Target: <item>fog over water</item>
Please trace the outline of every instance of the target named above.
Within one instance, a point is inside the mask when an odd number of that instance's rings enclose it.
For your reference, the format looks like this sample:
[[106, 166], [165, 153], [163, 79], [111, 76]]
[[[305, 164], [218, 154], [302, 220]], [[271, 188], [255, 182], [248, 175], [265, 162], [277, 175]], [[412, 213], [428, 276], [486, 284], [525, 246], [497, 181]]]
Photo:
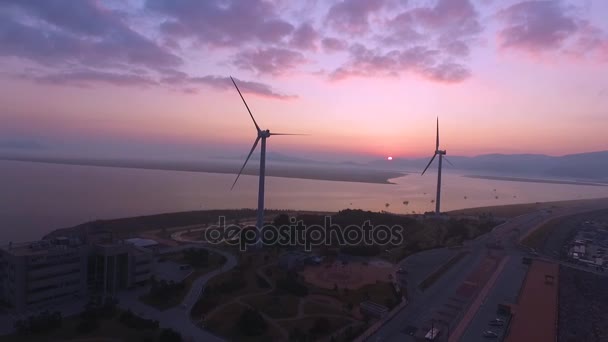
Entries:
[[[0, 177], [2, 184], [0, 195], [0, 244], [37, 239], [54, 229], [71, 226], [93, 219], [106, 219], [178, 211], [227, 208], [254, 208], [257, 204], [257, 176], [242, 175], [234, 191], [229, 191], [235, 175], [223, 174], [66, 165], [8, 161], [0, 161]], [[391, 180], [394, 184], [375, 184], [268, 177], [266, 183], [266, 208], [329, 211], [335, 211], [351, 207], [376, 211], [385, 210], [397, 213], [433, 211], [436, 185], [436, 170], [429, 169], [425, 176], [413, 174]], [[537, 183], [471, 178], [446, 170], [443, 179], [442, 207], [444, 211], [470, 207], [572, 199], [608, 197], [608, 187], [602, 186]]]

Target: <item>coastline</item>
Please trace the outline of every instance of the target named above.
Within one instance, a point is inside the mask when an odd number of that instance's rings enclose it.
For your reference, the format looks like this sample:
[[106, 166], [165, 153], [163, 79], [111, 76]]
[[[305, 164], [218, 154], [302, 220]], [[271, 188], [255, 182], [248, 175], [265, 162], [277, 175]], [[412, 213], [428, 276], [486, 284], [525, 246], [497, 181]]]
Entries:
[[[0, 157], [0, 161], [26, 162], [80, 166], [88, 166], [135, 169], [190, 172], [225, 174], [236, 174], [241, 165], [235, 163], [202, 161], [201, 162], [165, 161], [141, 160], [137, 161], [125, 160], [101, 159], [61, 158], [37, 157], [6, 157]], [[337, 165], [327, 165], [287, 164], [280, 162], [274, 162], [267, 166], [266, 177], [273, 177], [348, 182], [394, 185], [390, 180], [408, 175], [404, 172], [390, 171], [367, 168], [355, 168]], [[248, 167], [243, 170], [243, 175], [258, 175], [256, 167]]]
[[504, 181], [515, 182], [536, 183], [553, 184], [572, 185], [595, 186], [608, 186], [608, 183], [596, 182], [588, 181], [562, 180], [540, 179], [535, 178], [496, 176], [472, 175], [464, 175], [463, 177], [478, 179], [482, 179]]
[[[117, 232], [135, 234], [169, 228], [176, 228], [194, 225], [200, 225], [201, 220], [206, 220], [211, 216], [216, 217], [220, 215], [228, 217], [233, 215], [251, 218], [255, 216], [255, 209], [243, 209], [206, 210], [162, 213], [150, 215], [91, 221], [82, 223], [75, 226], [56, 229], [44, 235], [42, 239], [58, 236], [70, 232], [77, 231], [86, 227], [108, 232]], [[496, 217], [511, 218], [536, 211], [543, 210], [549, 210], [560, 207], [569, 207], [592, 206], [600, 203], [608, 207], [608, 198], [599, 198], [595, 199], [584, 199], [504, 205], [498, 206], [475, 207], [450, 211], [443, 213], [449, 216], [472, 215], [485, 215], [490, 214]], [[336, 213], [328, 211], [293, 210], [282, 210], [266, 209], [266, 215], [276, 215], [283, 213], [292, 215], [297, 214], [330, 215]], [[418, 216], [423, 214], [395, 214], [397, 216]]]

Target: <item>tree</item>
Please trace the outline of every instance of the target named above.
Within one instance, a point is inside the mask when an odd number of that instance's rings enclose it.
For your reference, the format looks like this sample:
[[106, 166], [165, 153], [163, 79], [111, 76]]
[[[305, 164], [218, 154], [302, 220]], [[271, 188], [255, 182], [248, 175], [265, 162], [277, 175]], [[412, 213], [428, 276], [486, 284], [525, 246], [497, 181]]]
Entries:
[[273, 221], [273, 225], [277, 228], [279, 228], [282, 226], [289, 226], [290, 224], [290, 220], [288, 215], [284, 214], [279, 214], [279, 215], [275, 217]]
[[247, 336], [257, 336], [261, 335], [265, 332], [267, 328], [267, 324], [261, 314], [256, 310], [250, 309], [248, 308], [243, 311], [240, 316], [237, 322], [237, 327], [241, 333]]
[[310, 330], [311, 334], [318, 335], [323, 335], [329, 333], [331, 326], [329, 319], [326, 317], [320, 317], [315, 320], [311, 329]]
[[160, 332], [158, 341], [161, 342], [182, 342], [183, 340], [181, 334], [171, 329], [164, 329]]

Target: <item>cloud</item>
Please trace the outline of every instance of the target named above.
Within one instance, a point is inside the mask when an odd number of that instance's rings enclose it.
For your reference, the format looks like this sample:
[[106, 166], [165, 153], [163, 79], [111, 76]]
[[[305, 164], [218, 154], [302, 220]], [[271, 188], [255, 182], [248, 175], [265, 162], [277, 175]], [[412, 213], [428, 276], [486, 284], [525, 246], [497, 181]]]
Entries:
[[[18, 11], [12, 15], [0, 14], [0, 55], [25, 58], [44, 65], [77, 64], [89, 67], [94, 66], [138, 65], [154, 69], [162, 67], [173, 67], [182, 64], [181, 58], [162, 48], [152, 41], [129, 28], [115, 12], [106, 11], [93, 1], [78, 1], [72, 8], [72, 2], [55, 0], [45, 1], [18, 1], [10, 0], [3, 5]], [[37, 20], [25, 20], [29, 17]]]
[[302, 50], [313, 50], [313, 51], [317, 49], [317, 43], [319, 39], [319, 34], [310, 23], [303, 23], [298, 29], [294, 31], [293, 35], [290, 41], [290, 45], [295, 48]]
[[322, 43], [323, 49], [328, 52], [332, 52], [341, 51], [347, 49], [348, 45], [345, 41], [335, 38], [329, 37], [328, 38], [324, 38], [321, 43]]
[[337, 32], [346, 32], [351, 34], [366, 33], [369, 29], [369, 19], [372, 14], [382, 9], [388, 1], [384, 0], [377, 0], [373, 1], [367, 0], [342, 0], [332, 6], [329, 10], [327, 16], [327, 21]]
[[3, 4], [23, 8], [27, 12], [46, 21], [58, 27], [64, 28], [77, 33], [82, 33], [96, 36], [105, 34], [113, 30], [129, 30], [121, 20], [118, 13], [102, 8], [95, 1], [87, 0], [72, 1], [58, 0], [32, 1], [10, 0], [3, 0]]
[[[192, 77], [183, 72], [167, 70], [166, 73], [167, 76], [161, 79], [161, 83], [179, 87], [184, 93], [197, 93], [196, 85], [205, 85], [220, 90], [233, 90], [234, 87], [229, 77], [210, 75], [198, 77]], [[273, 88], [266, 84], [258, 82], [235, 79], [240, 90], [244, 93], [248, 93], [253, 95], [270, 98], [285, 100], [297, 98], [297, 96], [285, 94], [275, 91]]]
[[161, 26], [161, 30], [164, 34], [179, 38], [194, 38], [200, 43], [224, 46], [236, 46], [248, 42], [254, 42], [277, 43], [294, 31], [294, 26], [277, 15], [275, 5], [269, 1], [258, 0], [236, 1], [207, 0], [203, 1], [197, 0], [148, 0], [145, 7], [168, 18]]
[[[235, 78], [235, 81], [242, 92], [264, 97], [279, 99], [292, 99], [297, 98], [297, 96], [284, 94], [275, 92], [271, 87], [265, 84], [257, 82], [240, 80]], [[190, 83], [207, 85], [222, 90], [233, 89], [233, 86], [229, 77], [214, 76], [209, 75], [209, 76], [189, 78]]]
[[237, 54], [234, 61], [235, 65], [243, 69], [251, 70], [257, 73], [262, 74], [279, 75], [291, 70], [300, 65], [306, 62], [306, 60], [303, 54], [299, 52], [282, 48], [268, 48], [262, 49], [248, 51]]
[[509, 48], [523, 49], [533, 51], [538, 51], [550, 49], [557, 49], [561, 47], [565, 40], [577, 32], [578, 28], [577, 19], [563, 7], [560, 1], [527, 1], [518, 3], [500, 11], [498, 15], [505, 25], [499, 33], [500, 42], [502, 47]]
[[79, 70], [62, 73], [55, 73], [32, 77], [36, 81], [42, 83], [77, 86], [81, 87], [85, 87], [102, 83], [120, 86], [145, 86], [156, 85], [159, 83], [152, 79], [143, 75], [107, 72], [91, 70]]
[[388, 43], [397, 44], [403, 44], [403, 42], [417, 42], [426, 41], [449, 54], [457, 56], [469, 56], [470, 46], [483, 29], [479, 21], [479, 15], [470, 0], [439, 0], [434, 7], [418, 7], [407, 9], [388, 22], [389, 33], [383, 40]]
[[398, 76], [402, 73], [407, 72], [413, 73], [432, 81], [447, 83], [455, 83], [463, 81], [472, 75], [466, 66], [452, 62], [440, 60], [441, 56], [439, 51], [430, 49], [424, 46], [415, 46], [401, 50], [392, 50], [386, 53], [383, 53], [369, 49], [359, 44], [350, 47], [350, 62], [334, 71], [330, 76], [332, 80], [339, 80], [350, 77], [357, 76], [367, 77], [382, 76]]
[[551, 52], [573, 57], [582, 58], [594, 56], [599, 58], [599, 62], [608, 62], [608, 35], [602, 30], [580, 15], [577, 6], [567, 6], [560, 0], [554, 1], [523, 1], [506, 8], [498, 12], [497, 16], [501, 21], [503, 25], [498, 34], [499, 41], [501, 48], [523, 51], [537, 55]]
[[349, 60], [330, 75], [331, 79], [341, 79], [353, 76], [371, 77], [376, 76], [397, 76], [407, 73], [412, 73], [431, 81], [449, 83], [461, 82], [473, 75], [466, 63], [466, 59], [470, 54], [470, 46], [476, 42], [483, 29], [479, 21], [479, 15], [472, 3], [468, 0], [439, 0], [432, 6], [404, 6], [394, 16], [382, 21], [384, 30], [375, 30], [372, 41], [381, 43], [374, 45], [370, 42], [355, 44], [349, 50]]

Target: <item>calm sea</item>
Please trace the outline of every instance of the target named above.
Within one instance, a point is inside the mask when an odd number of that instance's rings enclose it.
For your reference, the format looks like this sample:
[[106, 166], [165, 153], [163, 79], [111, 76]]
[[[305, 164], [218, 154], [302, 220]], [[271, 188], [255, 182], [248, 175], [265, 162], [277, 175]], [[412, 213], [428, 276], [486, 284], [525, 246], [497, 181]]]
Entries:
[[[234, 190], [229, 191], [235, 175], [173, 171], [165, 171], [4, 161], [0, 161], [0, 244], [38, 239], [54, 229], [71, 226], [93, 219], [106, 219], [178, 211], [226, 208], [253, 208], [257, 206], [257, 177], [243, 175]], [[391, 180], [397, 185], [372, 184], [267, 177], [266, 208], [332, 211], [348, 208], [358, 208], [377, 211], [384, 210], [399, 213], [423, 212], [434, 210], [436, 172], [424, 176], [410, 175]], [[514, 182], [467, 178], [448, 171], [443, 180], [442, 211], [469, 207], [586, 198], [608, 197], [608, 187]]]

